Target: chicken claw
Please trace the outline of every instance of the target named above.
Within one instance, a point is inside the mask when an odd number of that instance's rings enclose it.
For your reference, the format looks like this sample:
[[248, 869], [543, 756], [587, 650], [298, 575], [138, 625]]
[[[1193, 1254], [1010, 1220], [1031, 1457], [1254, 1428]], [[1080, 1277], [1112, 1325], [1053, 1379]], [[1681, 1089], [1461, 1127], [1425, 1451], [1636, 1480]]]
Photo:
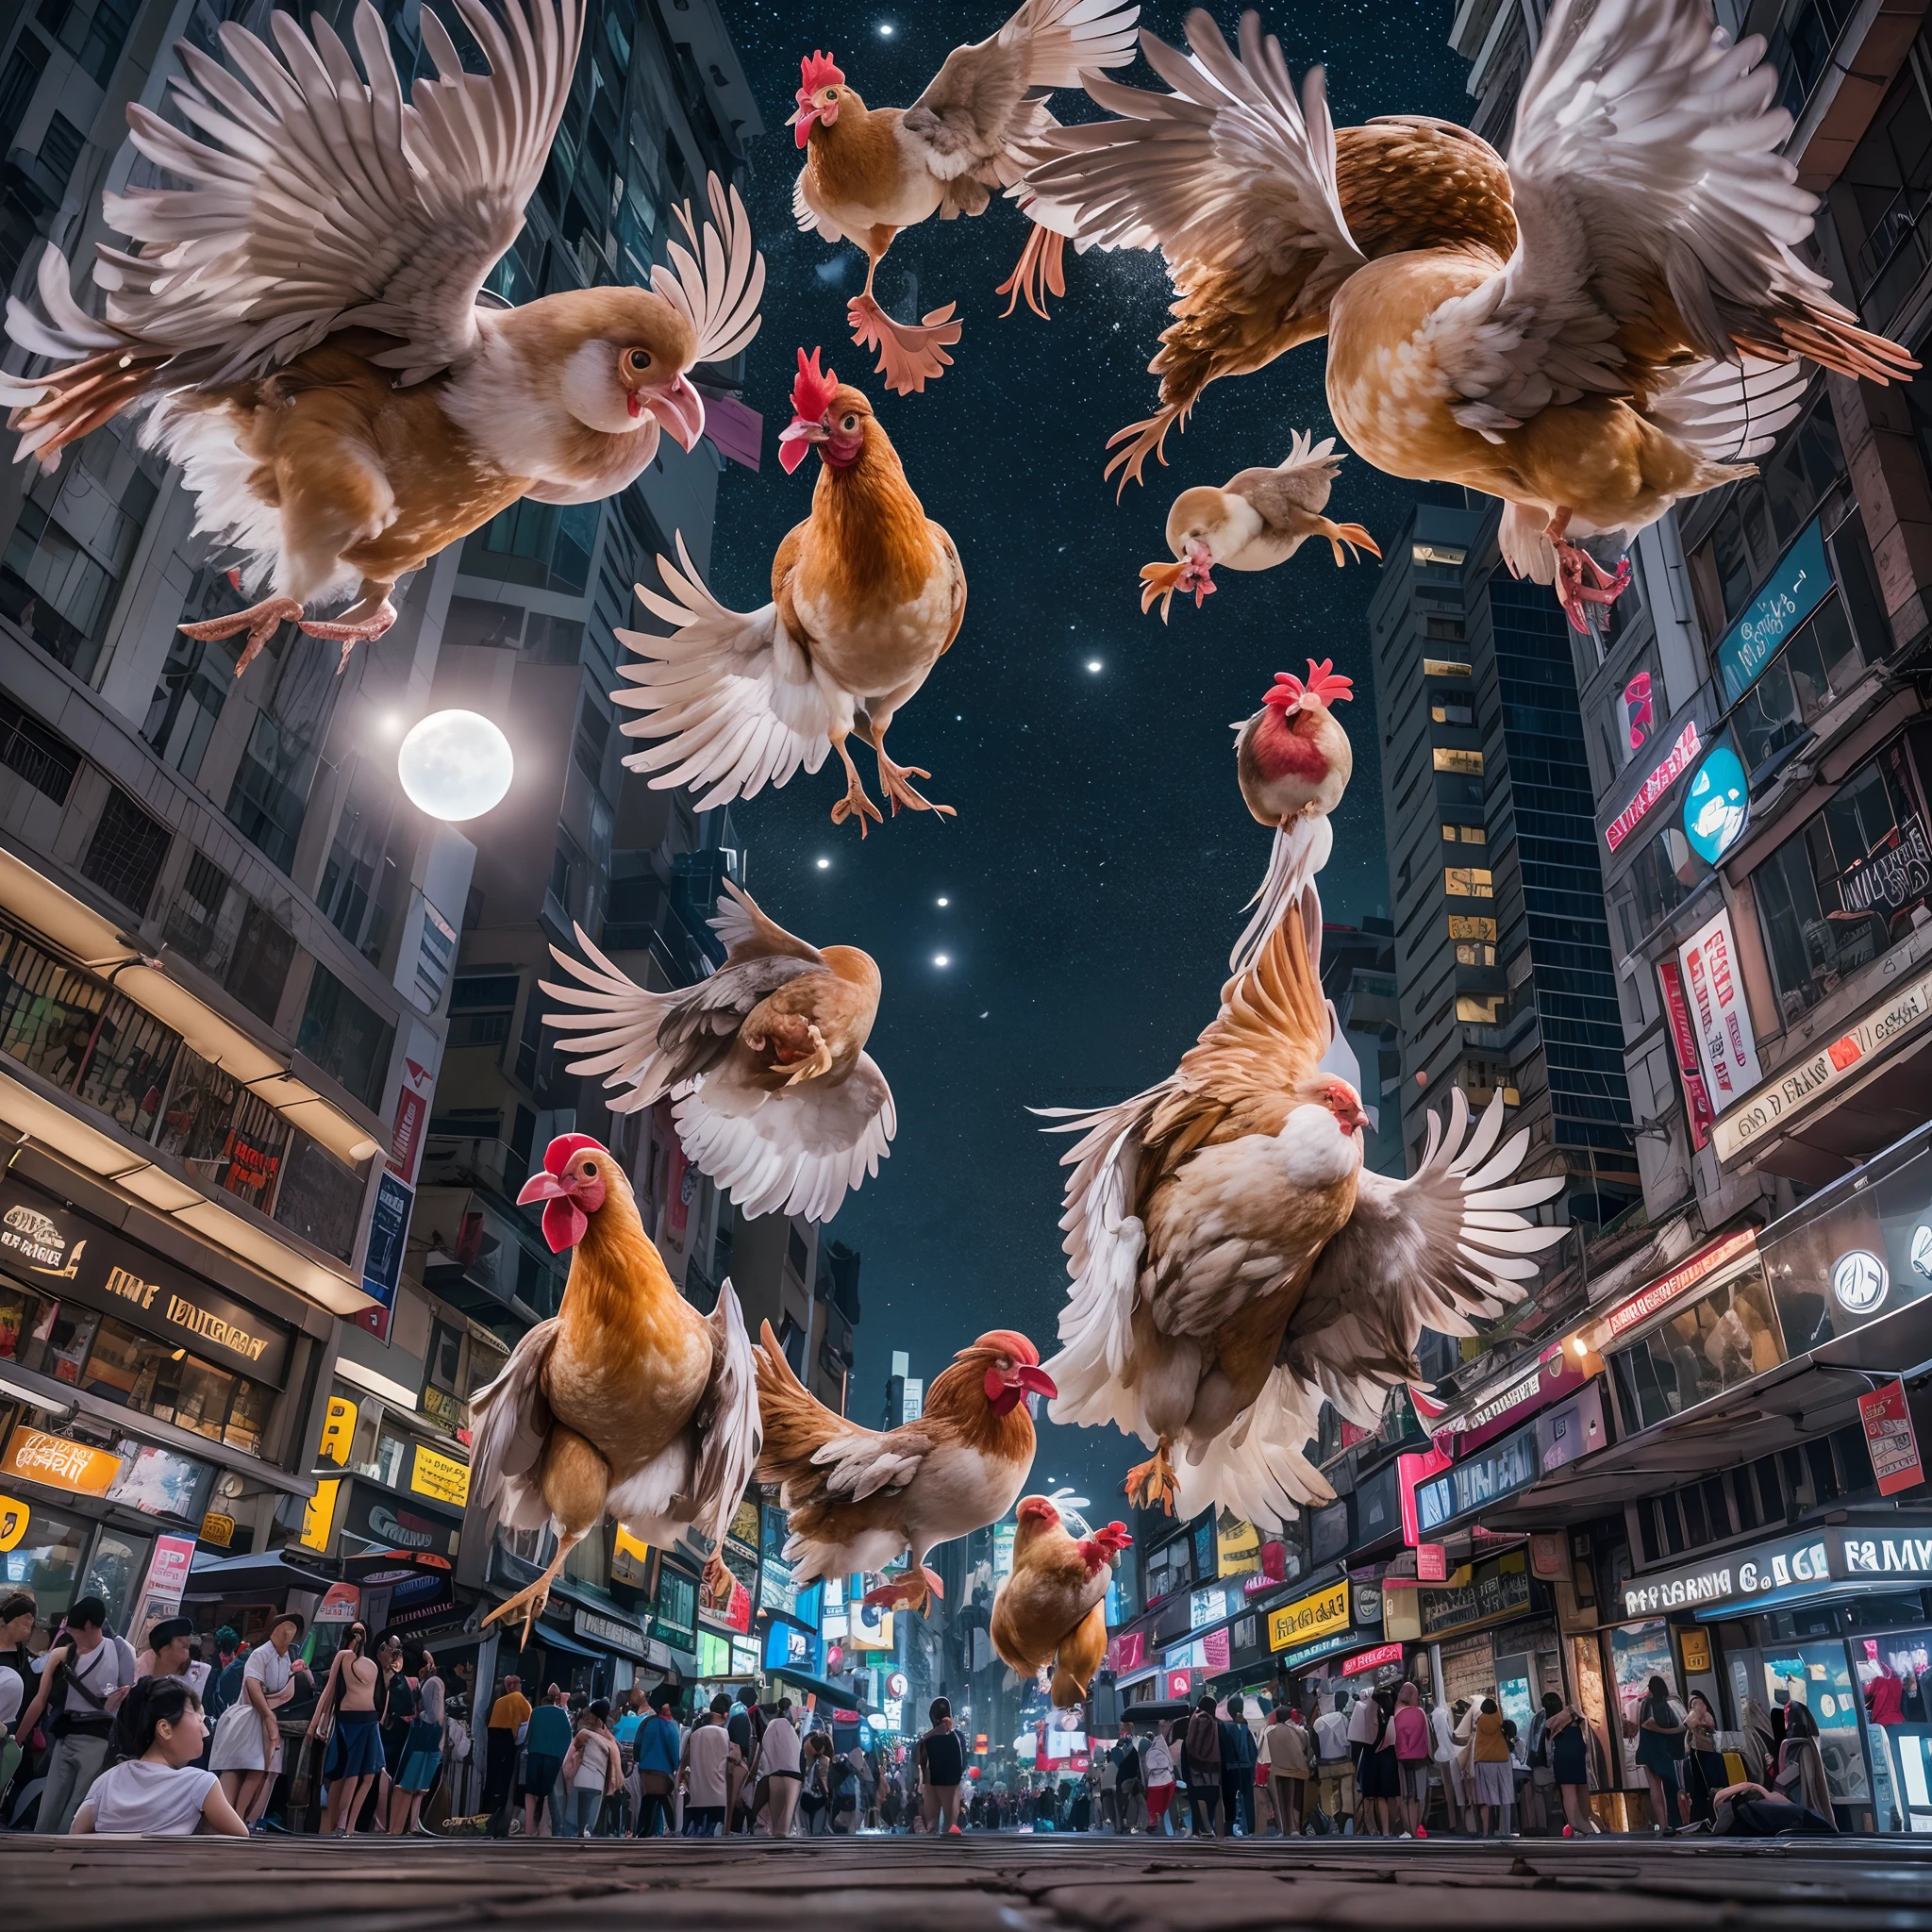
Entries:
[[1042, 319], [1051, 320], [1044, 296], [1065, 297], [1064, 261], [1065, 237], [1034, 224], [1014, 271], [995, 292], [1009, 294], [1009, 303], [1001, 319], [1012, 316], [1023, 298], [1030, 310]]
[[1585, 550], [1560, 538], [1554, 541], [1557, 565], [1557, 591], [1571, 626], [1582, 636], [1592, 634], [1589, 607], [1593, 605], [1607, 608], [1626, 590], [1631, 579], [1631, 562], [1624, 557], [1614, 576], [1605, 571]]
[[728, 1600], [733, 1578], [719, 1551], [714, 1549], [707, 1558], [702, 1573], [703, 1587], [711, 1601]]
[[957, 816], [956, 809], [950, 806], [936, 804], [924, 798], [908, 781], [912, 777], [930, 779], [930, 773], [923, 768], [899, 766], [887, 756], [880, 741], [874, 745], [878, 758], [882, 790], [895, 817], [902, 806], [914, 810], [929, 810], [943, 818]]
[[879, 359], [874, 372], [885, 377], [887, 390], [900, 393], [921, 393], [926, 382], [937, 379], [953, 359], [944, 350], [960, 340], [964, 325], [951, 321], [957, 304], [949, 304], [927, 313], [919, 325], [899, 323], [889, 315], [869, 291], [853, 298], [847, 307], [856, 344], [878, 351]]
[[321, 639], [341, 641], [342, 649], [338, 675], [346, 668], [354, 644], [359, 641], [372, 641], [385, 634], [396, 621], [397, 613], [386, 597], [377, 609], [368, 617], [359, 621], [352, 621], [346, 617], [335, 620], [303, 620], [298, 627], [306, 634]]
[[1365, 527], [1357, 524], [1335, 524], [1324, 518], [1319, 526], [1321, 534], [1329, 540], [1337, 567], [1344, 567], [1350, 558], [1344, 551], [1344, 544], [1352, 551], [1363, 550], [1379, 559], [1382, 554]]
[[261, 650], [281, 623], [301, 620], [304, 607], [292, 598], [276, 596], [262, 600], [242, 611], [177, 625], [182, 633], [199, 641], [225, 641], [245, 630], [246, 641], [234, 671], [238, 678]]
[[550, 1583], [555, 1573], [554, 1565], [534, 1582], [482, 1618], [483, 1625], [501, 1620], [508, 1621], [520, 1610], [524, 1613], [519, 1645], [527, 1644], [532, 1625], [547, 1605]]
[[1123, 1487], [1128, 1500], [1138, 1507], [1152, 1507], [1158, 1498], [1164, 1512], [1171, 1516], [1174, 1513], [1174, 1504], [1179, 1486], [1169, 1457], [1170, 1441], [1162, 1436], [1152, 1457], [1129, 1470]]

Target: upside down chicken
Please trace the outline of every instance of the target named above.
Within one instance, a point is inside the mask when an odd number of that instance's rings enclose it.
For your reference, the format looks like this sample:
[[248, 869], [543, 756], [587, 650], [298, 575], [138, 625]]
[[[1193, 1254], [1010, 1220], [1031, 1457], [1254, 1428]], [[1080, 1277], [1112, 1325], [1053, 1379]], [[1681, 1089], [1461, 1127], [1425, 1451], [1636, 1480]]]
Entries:
[[941, 1586], [924, 1559], [934, 1546], [1002, 1519], [1024, 1487], [1036, 1450], [1029, 1395], [1058, 1393], [1054, 1380], [1040, 1368], [1038, 1352], [1024, 1337], [1004, 1329], [984, 1334], [930, 1384], [921, 1418], [886, 1432], [865, 1429], [825, 1408], [799, 1382], [767, 1322], [756, 1357], [765, 1438], [757, 1471], [761, 1481], [779, 1483], [790, 1533], [782, 1554], [798, 1582], [883, 1569], [904, 1553], [908, 1564], [868, 1600], [921, 1609]]
[[1816, 203], [1779, 147], [1792, 127], [1760, 35], [1732, 44], [1703, 0], [1558, 0], [1517, 101], [1508, 164], [1466, 131], [1391, 135], [1390, 166], [1364, 173], [1329, 122], [1320, 69], [1309, 70], [1298, 101], [1278, 42], [1244, 14], [1237, 58], [1205, 10], [1189, 15], [1190, 58], [1143, 34], [1143, 52], [1174, 92], [1147, 93], [1094, 77], [1088, 92], [1124, 119], [1048, 131], [1038, 145], [1051, 156], [1017, 185], [1032, 217], [1086, 244], [1162, 249], [1181, 297], [1154, 369], [1163, 376], [1161, 412], [1118, 436], [1124, 482], [1214, 375], [1246, 373], [1325, 330], [1330, 412], [1348, 443], [1389, 475], [1459, 484], [1505, 499], [1500, 548], [1514, 573], [1552, 584], [1577, 629], [1627, 581], [1581, 546], [1588, 540], [1612, 558], [1675, 502], [1744, 475], [1803, 406], [1808, 362], [1881, 383], [1917, 367], [1899, 345], [1864, 330], [1794, 250], [1811, 236]]
[[1018, 1506], [1011, 1572], [999, 1588], [991, 1612], [990, 1636], [996, 1654], [1023, 1678], [1053, 1667], [1049, 1696], [1055, 1708], [1070, 1708], [1084, 1702], [1108, 1648], [1105, 1600], [1113, 1558], [1132, 1544], [1124, 1524], [1116, 1521], [1076, 1541], [1063, 1525], [1058, 1510], [1049, 1499], [1037, 1495], [1024, 1498]]
[[[539, 1577], [490, 1614], [486, 1623], [522, 1614], [525, 1638], [569, 1553], [608, 1514], [641, 1541], [662, 1546], [691, 1529], [716, 1543], [737, 1507], [758, 1457], [761, 1436], [753, 1351], [730, 1281], [722, 1284], [715, 1312], [707, 1319], [680, 1295], [642, 1226], [632, 1191], [617, 1158], [588, 1135], [569, 1134], [554, 1140], [518, 1202], [543, 1202], [542, 1230], [553, 1251], [574, 1250], [559, 1313], [527, 1331], [500, 1375], [473, 1398], [472, 1499], [488, 1519], [512, 1529], [553, 1528], [558, 1549]], [[724, 1565], [714, 1553], [707, 1574], [721, 1582]]]

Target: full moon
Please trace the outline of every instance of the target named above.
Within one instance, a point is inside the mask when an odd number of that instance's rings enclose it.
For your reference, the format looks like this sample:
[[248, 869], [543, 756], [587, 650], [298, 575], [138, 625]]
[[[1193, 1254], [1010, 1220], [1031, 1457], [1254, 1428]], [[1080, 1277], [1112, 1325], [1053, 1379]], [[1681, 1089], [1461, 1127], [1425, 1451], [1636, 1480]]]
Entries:
[[468, 710], [453, 709], [434, 713], [420, 720], [404, 738], [398, 753], [398, 775], [407, 796], [424, 812], [447, 822], [461, 822], [488, 812], [505, 798], [514, 774], [511, 748], [501, 729], [488, 718]]

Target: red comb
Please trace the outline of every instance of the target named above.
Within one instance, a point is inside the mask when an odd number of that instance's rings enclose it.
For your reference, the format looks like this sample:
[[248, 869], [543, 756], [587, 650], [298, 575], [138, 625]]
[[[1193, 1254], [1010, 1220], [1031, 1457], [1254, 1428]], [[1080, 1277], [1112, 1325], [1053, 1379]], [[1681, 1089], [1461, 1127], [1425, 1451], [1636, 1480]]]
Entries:
[[830, 407], [838, 383], [837, 373], [820, 368], [821, 349], [815, 347], [808, 361], [802, 347], [798, 351], [798, 374], [794, 381], [791, 397], [794, 419], [806, 422], [818, 422]]
[[547, 1146], [543, 1158], [543, 1169], [554, 1176], [560, 1176], [564, 1168], [576, 1153], [590, 1148], [603, 1153], [608, 1151], [593, 1137], [578, 1132], [556, 1137]]
[[1353, 699], [1352, 681], [1348, 676], [1332, 675], [1332, 659], [1318, 664], [1309, 658], [1307, 683], [1291, 674], [1275, 674], [1274, 687], [1264, 696], [1264, 704], [1287, 708], [1299, 703], [1306, 693], [1327, 703]]
[[797, 96], [800, 106], [806, 105], [812, 93], [824, 87], [844, 84], [845, 77], [830, 52], [816, 52], [801, 59], [802, 86]]

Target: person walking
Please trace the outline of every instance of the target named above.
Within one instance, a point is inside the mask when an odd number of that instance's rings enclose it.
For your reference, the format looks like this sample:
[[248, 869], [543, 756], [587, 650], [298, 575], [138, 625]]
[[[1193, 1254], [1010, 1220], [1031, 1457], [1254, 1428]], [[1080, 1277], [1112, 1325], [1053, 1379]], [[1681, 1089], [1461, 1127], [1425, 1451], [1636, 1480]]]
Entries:
[[347, 1837], [354, 1831], [366, 1795], [384, 1766], [375, 1702], [379, 1673], [375, 1658], [365, 1655], [370, 1632], [360, 1621], [352, 1623], [333, 1659], [306, 1732], [308, 1740], [328, 1740], [324, 1770], [327, 1797], [323, 1831], [330, 1837]]
[[1589, 1774], [1586, 1728], [1579, 1713], [1554, 1690], [1542, 1694], [1544, 1749], [1565, 1818], [1561, 1835], [1566, 1838], [1602, 1835], [1589, 1805]]
[[75, 1812], [71, 1828], [74, 1835], [190, 1835], [199, 1832], [246, 1839], [250, 1829], [225, 1795], [216, 1774], [195, 1766], [206, 1740], [207, 1723], [196, 1693], [175, 1674], [157, 1674], [136, 1681], [117, 1709], [111, 1741], [118, 1761], [96, 1777]]
[[1158, 1722], [1148, 1736], [1141, 1761], [1149, 1833], [1153, 1835], [1174, 1836], [1167, 1816], [1175, 1790], [1175, 1776], [1167, 1724]]
[[37, 1681], [28, 1642], [38, 1623], [37, 1603], [31, 1593], [15, 1591], [0, 1599], [0, 1828], [11, 1814], [10, 1793], [16, 1785], [24, 1785], [32, 1775], [31, 1752], [19, 1719]]
[[[774, 1839], [791, 1838], [801, 1788], [802, 1774], [801, 1741], [791, 1719], [792, 1707], [790, 1698], [780, 1698], [771, 1720], [765, 1725], [758, 1770], [759, 1776], [767, 1782], [766, 1812], [769, 1835]], [[889, 1795], [897, 1796], [889, 1785]]]
[[1639, 1705], [1636, 1720], [1636, 1760], [1647, 1776], [1654, 1834], [1673, 1832], [1683, 1823], [1677, 1764], [1683, 1747], [1684, 1724], [1671, 1698], [1664, 1678], [1654, 1674], [1649, 1680], [1645, 1696]]
[[1428, 1714], [1423, 1709], [1419, 1687], [1412, 1681], [1407, 1681], [1400, 1687], [1391, 1723], [1391, 1736], [1400, 1785], [1402, 1811], [1407, 1827], [1403, 1835], [1419, 1840], [1428, 1839], [1424, 1819], [1428, 1794], [1433, 1741]]
[[[756, 1686], [744, 1685], [732, 1696], [727, 1718], [727, 1731], [740, 1755], [727, 1774], [726, 1834], [741, 1830], [741, 1812], [751, 1789], [750, 1774], [757, 1760], [759, 1723]], [[747, 1810], [741, 1821], [741, 1828], [748, 1833], [752, 1824]]]
[[378, 1829], [387, 1834], [392, 1808], [392, 1795], [416, 1712], [416, 1690], [406, 1671], [402, 1641], [391, 1635], [377, 1644], [376, 1658], [381, 1674], [377, 1704], [379, 1731], [384, 1752], [384, 1768], [378, 1782], [377, 1812]]
[[1184, 1741], [1184, 1765], [1193, 1837], [1219, 1837], [1219, 1818], [1222, 1790], [1222, 1741], [1220, 1726], [1215, 1715], [1215, 1701], [1211, 1693], [1203, 1693], [1188, 1724]]
[[395, 1775], [389, 1829], [391, 1836], [410, 1835], [432, 1836], [421, 1823], [421, 1808], [441, 1774], [447, 1724], [445, 1686], [437, 1672], [432, 1655], [425, 1649], [421, 1657], [416, 1687], [416, 1712], [405, 1743], [400, 1769]]
[[1508, 1835], [1508, 1814], [1515, 1801], [1513, 1762], [1500, 1710], [1493, 1698], [1484, 1698], [1473, 1726], [1474, 1804], [1479, 1813], [1481, 1836], [1490, 1837], [1493, 1827], [1500, 1835]]
[[[823, 1733], [814, 1731], [804, 1740], [803, 1772], [799, 1802], [807, 1837], [828, 1835], [826, 1811], [829, 1801], [827, 1768], [831, 1753], [830, 1740]], [[915, 1809], [912, 1828], [919, 1829], [922, 1822]]]
[[1392, 1837], [1400, 1812], [1402, 1787], [1392, 1731], [1392, 1696], [1386, 1689], [1357, 1698], [1356, 1711], [1366, 1708], [1372, 1712], [1375, 1731], [1358, 1758], [1357, 1772], [1359, 1792], [1364, 1804], [1357, 1809], [1357, 1831], [1372, 1828], [1379, 1837]]
[[511, 1674], [505, 1676], [502, 1692], [489, 1708], [486, 1732], [485, 1778], [481, 1803], [485, 1812], [493, 1816], [500, 1811], [507, 1812], [512, 1797], [518, 1751], [532, 1714], [532, 1707], [523, 1692], [521, 1676]]
[[547, 1688], [545, 1700], [532, 1714], [527, 1724], [522, 1792], [524, 1803], [524, 1829], [525, 1837], [537, 1837], [548, 1812], [549, 1835], [557, 1835], [562, 1827], [557, 1813], [556, 1788], [574, 1736], [564, 1691], [554, 1684]]
[[1109, 1754], [1116, 1771], [1116, 1800], [1121, 1833], [1131, 1836], [1143, 1828], [1147, 1821], [1141, 1758], [1131, 1724], [1123, 1720], [1119, 1737]]
[[1306, 1790], [1310, 1768], [1307, 1758], [1305, 1735], [1290, 1711], [1278, 1703], [1274, 1709], [1260, 1747], [1259, 1771], [1268, 1785], [1281, 1837], [1293, 1837], [1301, 1831], [1306, 1806]]
[[250, 1650], [243, 1669], [241, 1696], [222, 1714], [212, 1742], [208, 1767], [221, 1776], [225, 1794], [253, 1831], [258, 1829], [282, 1763], [282, 1742], [276, 1712], [296, 1694], [295, 1677], [308, 1678], [307, 1663], [290, 1653], [306, 1626], [304, 1617], [291, 1610], [275, 1613], [266, 1641]]
[[1253, 1733], [1244, 1714], [1244, 1700], [1237, 1692], [1226, 1699], [1226, 1718], [1219, 1725], [1221, 1740], [1221, 1786], [1228, 1836], [1255, 1836], [1254, 1785], [1257, 1754]]
[[563, 1836], [583, 1840], [594, 1834], [606, 1801], [619, 1787], [620, 1752], [609, 1727], [609, 1704], [599, 1698], [587, 1707], [560, 1772], [567, 1795]]
[[1457, 1700], [1453, 1707], [1446, 1698], [1439, 1698], [1430, 1719], [1434, 1748], [1434, 1760], [1443, 1798], [1445, 1825], [1453, 1833], [1461, 1833], [1466, 1827], [1464, 1815], [1470, 1799], [1462, 1741], [1457, 1733], [1468, 1711], [1467, 1700]]
[[1314, 1727], [1318, 1749], [1318, 1784], [1320, 1810], [1335, 1831], [1352, 1830], [1355, 1808], [1355, 1782], [1349, 1739], [1350, 1722], [1346, 1693], [1338, 1694], [1329, 1711], [1319, 1715]]
[[682, 1774], [686, 1793], [685, 1836], [708, 1838], [720, 1836], [725, 1824], [729, 1770], [737, 1750], [727, 1729], [732, 1698], [722, 1692], [713, 1698], [708, 1710], [695, 1723], [685, 1741]]
[[918, 1741], [917, 1758], [922, 1790], [922, 1810], [925, 1829], [936, 1834], [956, 1835], [960, 1829], [958, 1823], [959, 1795], [965, 1769], [965, 1749], [963, 1740], [955, 1730], [951, 1706], [945, 1697], [935, 1698], [929, 1707], [930, 1729]]
[[64, 1835], [107, 1760], [114, 1716], [136, 1680], [136, 1657], [125, 1641], [107, 1628], [107, 1605], [96, 1595], [75, 1601], [45, 1653], [32, 1665], [38, 1675], [38, 1690], [19, 1726], [27, 1733], [47, 1714], [45, 1728], [52, 1740], [43, 1767], [44, 1779], [36, 1828], [42, 1835]]
[[635, 1836], [647, 1839], [664, 1835], [669, 1827], [669, 1814], [682, 1757], [683, 1737], [674, 1715], [677, 1695], [670, 1684], [660, 1684], [649, 1696], [651, 1714], [637, 1729], [635, 1747], [635, 1774], [640, 1790]]

